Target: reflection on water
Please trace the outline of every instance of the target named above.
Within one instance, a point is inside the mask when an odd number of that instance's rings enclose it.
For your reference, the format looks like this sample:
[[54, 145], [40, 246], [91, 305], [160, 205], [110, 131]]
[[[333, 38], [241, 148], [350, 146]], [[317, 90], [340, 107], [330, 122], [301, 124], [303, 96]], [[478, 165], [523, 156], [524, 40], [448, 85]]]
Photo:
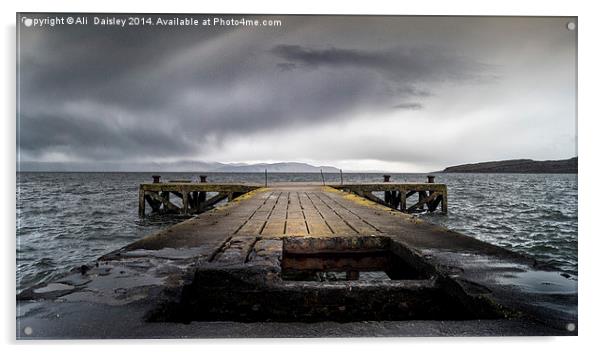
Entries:
[[543, 294], [566, 294], [577, 293], [577, 282], [575, 279], [567, 278], [558, 272], [538, 271], [526, 271], [522, 272], [516, 272], [498, 278], [499, 283], [517, 286], [522, 288], [524, 292], [527, 292]]

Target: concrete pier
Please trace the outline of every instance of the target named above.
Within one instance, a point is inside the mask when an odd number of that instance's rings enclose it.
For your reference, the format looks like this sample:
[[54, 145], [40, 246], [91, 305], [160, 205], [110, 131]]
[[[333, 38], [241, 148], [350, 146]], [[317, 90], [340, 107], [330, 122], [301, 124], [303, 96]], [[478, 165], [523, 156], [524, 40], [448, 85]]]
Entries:
[[[577, 331], [577, 282], [531, 259], [447, 229], [424, 222], [394, 206], [364, 196], [370, 192], [387, 191], [400, 195], [424, 192], [427, 197], [417, 201], [430, 210], [436, 199], [442, 211], [447, 210], [447, 191], [441, 183], [397, 184], [391, 182], [377, 184], [325, 186], [313, 184], [275, 184], [268, 187], [250, 186], [246, 189], [227, 189], [241, 193], [225, 204], [135, 242], [78, 268], [62, 277], [19, 293], [17, 304], [17, 337], [22, 338], [122, 338], [232, 337], [398, 336], [497, 335], [575, 335]], [[160, 193], [166, 191], [182, 193], [217, 191], [219, 186], [206, 183], [174, 183], [154, 183], [141, 185], [141, 190]]]

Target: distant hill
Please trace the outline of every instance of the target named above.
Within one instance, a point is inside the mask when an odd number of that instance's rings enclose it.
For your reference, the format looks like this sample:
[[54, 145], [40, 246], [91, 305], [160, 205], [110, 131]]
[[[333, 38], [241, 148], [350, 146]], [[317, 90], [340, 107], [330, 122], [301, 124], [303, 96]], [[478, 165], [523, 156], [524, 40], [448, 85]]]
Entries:
[[536, 161], [529, 159], [522, 159], [499, 161], [486, 162], [470, 164], [459, 165], [445, 168], [442, 172], [447, 173], [578, 173], [578, 157], [568, 159], [562, 160]]
[[117, 172], [218, 172], [243, 173], [264, 172], [266, 168], [269, 173], [319, 173], [321, 169], [325, 173], [338, 173], [340, 169], [330, 166], [314, 166], [306, 163], [290, 162], [253, 164], [235, 163], [230, 164], [214, 162], [188, 161], [179, 161], [177, 162], [155, 163], [115, 163], [109, 162], [87, 163], [82, 163], [74, 162], [70, 163], [48, 162], [21, 162], [17, 169], [21, 171], [60, 172], [102, 172], [106, 171]]
[[314, 166], [306, 163], [290, 162], [284, 162], [280, 163], [272, 163], [250, 164], [246, 165], [238, 164], [227, 164], [220, 167], [215, 170], [217, 172], [264, 172], [266, 168], [268, 172], [299, 173], [319, 173], [321, 169], [325, 173], [339, 173], [339, 169], [331, 166]]

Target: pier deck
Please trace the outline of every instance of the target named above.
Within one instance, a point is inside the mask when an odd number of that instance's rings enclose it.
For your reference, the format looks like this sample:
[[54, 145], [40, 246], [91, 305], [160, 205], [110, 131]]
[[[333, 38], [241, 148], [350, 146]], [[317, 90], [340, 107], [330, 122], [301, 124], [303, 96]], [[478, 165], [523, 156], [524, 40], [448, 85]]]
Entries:
[[[154, 176], [156, 182], [141, 184], [139, 190], [139, 214], [142, 218], [146, 215], [146, 205], [149, 204], [153, 213], [170, 213], [191, 214], [204, 212], [226, 199], [230, 201], [243, 194], [261, 187], [257, 184], [224, 183], [216, 184], [206, 182], [206, 176], [201, 176], [202, 182], [192, 182], [184, 180], [164, 182], [159, 182], [161, 176]], [[440, 208], [441, 212], [447, 213], [448, 198], [446, 184], [434, 183], [434, 176], [428, 176], [428, 183], [394, 183], [389, 181], [389, 176], [385, 175], [385, 182], [377, 183], [347, 184], [328, 184], [331, 187], [358, 195], [380, 204], [406, 213], [421, 212], [426, 208], [431, 212]], [[295, 184], [287, 183], [271, 183], [269, 187], [282, 187]], [[306, 186], [328, 185], [327, 183], [302, 183]], [[385, 198], [380, 198], [373, 193], [382, 192]], [[172, 196], [179, 200], [180, 204], [175, 204]], [[411, 203], [410, 199], [413, 195], [416, 200]], [[212, 197], [207, 196], [211, 193]]]
[[[404, 335], [576, 335], [576, 281], [565, 278], [554, 269], [541, 266], [532, 259], [431, 224], [363, 197], [327, 186], [300, 184], [283, 184], [265, 188], [255, 187], [224, 205], [144, 238], [48, 283], [23, 291], [18, 297], [18, 337], [60, 338], [93, 337], [282, 337]], [[544, 277], [549, 286], [532, 286]]]

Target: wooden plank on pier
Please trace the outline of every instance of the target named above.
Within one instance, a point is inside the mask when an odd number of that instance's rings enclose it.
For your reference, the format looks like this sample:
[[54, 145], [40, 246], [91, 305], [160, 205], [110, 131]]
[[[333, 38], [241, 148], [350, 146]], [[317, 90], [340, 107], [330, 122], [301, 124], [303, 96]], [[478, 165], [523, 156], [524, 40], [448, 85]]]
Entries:
[[344, 220], [340, 219], [339, 220], [333, 219], [329, 219], [331, 220], [326, 220], [327, 223], [332, 230], [335, 236], [336, 235], [354, 235], [359, 233], [353, 228], [348, 225]]
[[245, 223], [244, 224], [236, 234], [241, 235], [256, 235], [254, 236], [261, 234], [262, 230], [266, 223], [265, 221], [251, 220], [250, 220]]
[[262, 231], [261, 235], [268, 236], [280, 236], [284, 235], [285, 229], [285, 221], [283, 220], [269, 220], [266, 224]]
[[[343, 195], [347, 195], [330, 188], [311, 185], [301, 186], [278, 186], [255, 190], [247, 196], [236, 199], [229, 204], [221, 211], [214, 211], [197, 216], [194, 222], [199, 228], [182, 227], [175, 238], [182, 237], [182, 242], [198, 233], [201, 241], [205, 234], [220, 237], [225, 241], [233, 236], [256, 237], [266, 236], [273, 237], [304, 236], [315, 236], [320, 237], [381, 234], [391, 230], [387, 223], [382, 223], [382, 215], [375, 214], [373, 208], [367, 208], [355, 202], [349, 202]], [[409, 212], [426, 203], [431, 207], [436, 203], [446, 208], [446, 193], [432, 192], [430, 196], [426, 197], [418, 204], [410, 207]], [[197, 207], [208, 207], [228, 197], [228, 191], [224, 191], [202, 203]], [[402, 196], [407, 195], [407, 190], [401, 189], [395, 193], [400, 196], [400, 208], [405, 209], [405, 200]], [[140, 197], [155, 191], [145, 191], [141, 187]], [[368, 191], [357, 189], [359, 194], [368, 195]], [[220, 214], [217, 219], [213, 214]], [[175, 185], [168, 185], [170, 189]], [[187, 190], [183, 190], [183, 197]]]
[[306, 223], [304, 219], [287, 219], [286, 222], [286, 227], [285, 234], [288, 235], [308, 235], [309, 233]]
[[328, 225], [325, 220], [318, 218], [314, 217], [309, 219], [308, 218], [307, 223], [309, 230], [309, 234], [312, 235], [319, 236], [323, 236], [332, 235], [333, 233], [329, 226]]

